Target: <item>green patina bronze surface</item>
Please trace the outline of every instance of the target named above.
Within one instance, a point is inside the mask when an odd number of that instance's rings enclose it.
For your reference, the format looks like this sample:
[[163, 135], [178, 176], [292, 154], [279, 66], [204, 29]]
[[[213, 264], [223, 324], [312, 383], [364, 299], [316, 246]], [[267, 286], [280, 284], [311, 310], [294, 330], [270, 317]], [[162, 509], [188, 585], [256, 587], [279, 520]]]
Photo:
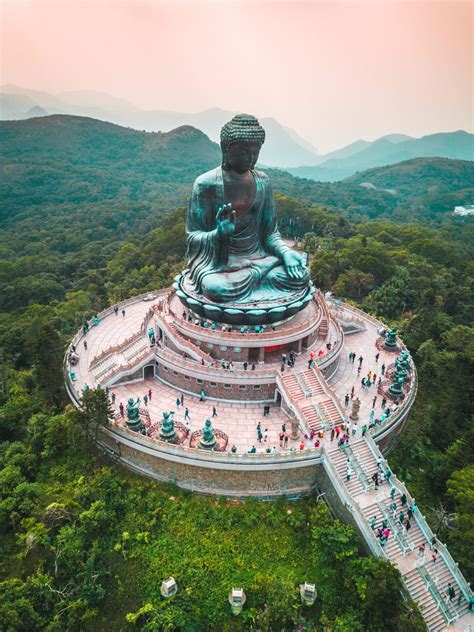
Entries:
[[179, 440], [175, 430], [174, 423], [174, 413], [164, 411], [162, 419], [162, 425], [160, 431], [159, 436], [161, 440], [166, 441], [170, 443], [175, 443]]
[[132, 398], [128, 398], [128, 402], [126, 407], [127, 417], [126, 423], [128, 428], [132, 430], [138, 430], [141, 425], [141, 421], [139, 415], [139, 407], [140, 401], [139, 397], [135, 402]]
[[209, 418], [205, 420], [205, 424], [203, 429], [203, 433], [199, 442], [199, 448], [211, 450], [215, 448], [217, 442], [215, 436], [212, 426], [211, 418], [210, 420]]
[[[254, 169], [266, 133], [253, 116], [241, 114], [235, 117], [223, 127], [221, 134], [222, 165], [198, 177], [194, 184], [187, 217], [187, 232], [189, 267], [177, 280], [175, 287], [182, 302], [198, 313], [223, 322], [247, 323], [274, 322], [301, 309], [312, 296], [309, 275], [300, 255], [285, 244], [277, 228], [275, 205], [270, 179], [264, 173]], [[272, 317], [267, 316], [272, 309], [277, 310]]]

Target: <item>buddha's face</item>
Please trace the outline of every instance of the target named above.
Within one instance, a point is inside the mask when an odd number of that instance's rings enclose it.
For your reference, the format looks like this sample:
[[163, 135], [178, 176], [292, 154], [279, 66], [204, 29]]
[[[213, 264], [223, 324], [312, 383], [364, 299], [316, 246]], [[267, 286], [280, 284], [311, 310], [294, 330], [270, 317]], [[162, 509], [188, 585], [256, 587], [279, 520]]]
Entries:
[[261, 145], [255, 142], [236, 141], [230, 145], [227, 151], [227, 159], [226, 163], [227, 169], [232, 170], [238, 173], [244, 173], [254, 168], [258, 158]]

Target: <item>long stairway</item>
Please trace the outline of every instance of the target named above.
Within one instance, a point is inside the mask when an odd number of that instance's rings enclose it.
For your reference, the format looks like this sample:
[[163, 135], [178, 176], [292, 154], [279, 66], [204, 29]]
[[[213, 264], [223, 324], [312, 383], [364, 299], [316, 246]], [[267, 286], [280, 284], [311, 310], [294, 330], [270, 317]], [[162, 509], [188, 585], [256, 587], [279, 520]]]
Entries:
[[[444, 545], [439, 545], [439, 556], [433, 564], [429, 547], [433, 534], [418, 508], [410, 520], [410, 529], [406, 530], [406, 516], [408, 507], [414, 503], [404, 485], [391, 473], [389, 482], [385, 481], [384, 473], [391, 471], [371, 436], [350, 438], [348, 447], [341, 448], [327, 437], [323, 438], [323, 464], [342, 502], [351, 508], [355, 521], [372, 552], [391, 561], [400, 571], [403, 581], [412, 599], [417, 602], [430, 632], [449, 630], [457, 632], [474, 632], [474, 615], [468, 611], [470, 599], [474, 601], [472, 591]], [[294, 408], [306, 428], [319, 431], [324, 423], [333, 427], [344, 422], [344, 409], [330, 388], [319, 369], [311, 369], [295, 374], [279, 374], [283, 395]], [[377, 531], [384, 521], [391, 532], [386, 542], [382, 542], [377, 537]], [[454, 587], [456, 595], [451, 602], [447, 596], [447, 587], [449, 583]], [[372, 476], [378, 470], [380, 482], [377, 490], [373, 489]], [[418, 554], [420, 544], [425, 544], [425, 557]], [[402, 525], [400, 512], [404, 512]], [[407, 500], [402, 504], [402, 494]], [[372, 518], [376, 521], [372, 529]], [[350, 476], [347, 481], [348, 467]]]

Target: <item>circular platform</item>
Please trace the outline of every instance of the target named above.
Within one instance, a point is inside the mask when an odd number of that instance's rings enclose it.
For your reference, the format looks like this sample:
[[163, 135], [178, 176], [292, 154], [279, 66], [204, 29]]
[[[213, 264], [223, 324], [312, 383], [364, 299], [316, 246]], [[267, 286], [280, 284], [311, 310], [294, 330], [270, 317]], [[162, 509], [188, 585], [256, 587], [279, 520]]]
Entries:
[[[160, 480], [171, 480], [183, 487], [203, 492], [237, 496], [275, 497], [282, 494], [296, 496], [309, 492], [319, 482], [323, 448], [331, 439], [331, 429], [348, 423], [351, 406], [346, 404], [346, 395], [360, 398], [360, 421], [354, 437], [360, 436], [365, 421], [368, 427], [372, 410], [375, 423], [367, 430], [386, 452], [393, 447], [407, 419], [416, 391], [416, 373], [414, 369], [403, 402], [393, 406], [390, 416], [382, 421], [382, 398], [375, 383], [368, 390], [361, 386], [361, 378], [369, 371], [381, 375], [381, 367], [393, 365], [394, 355], [377, 348], [378, 331], [383, 324], [350, 306], [327, 303], [318, 291], [304, 308], [285, 321], [264, 327], [220, 325], [189, 310], [184, 310], [176, 291], [168, 289], [133, 298], [100, 313], [100, 320], [85, 336], [80, 331], [73, 341], [79, 361], [72, 366], [66, 356], [65, 375], [67, 388], [73, 402], [79, 407], [83, 386], [107, 388], [115, 410], [114, 422], [101, 434], [101, 445], [129, 468]], [[211, 418], [214, 430], [227, 438], [224, 452], [205, 451], [190, 445], [190, 438], [203, 429], [205, 418]], [[163, 411], [173, 411], [175, 421], [189, 430], [189, 438], [174, 446], [160, 440], [157, 430]], [[125, 404], [130, 397], [140, 398], [143, 415], [142, 434], [129, 430], [120, 411], [120, 403]], [[349, 362], [350, 352], [363, 357], [362, 368], [358, 374], [358, 362]]]

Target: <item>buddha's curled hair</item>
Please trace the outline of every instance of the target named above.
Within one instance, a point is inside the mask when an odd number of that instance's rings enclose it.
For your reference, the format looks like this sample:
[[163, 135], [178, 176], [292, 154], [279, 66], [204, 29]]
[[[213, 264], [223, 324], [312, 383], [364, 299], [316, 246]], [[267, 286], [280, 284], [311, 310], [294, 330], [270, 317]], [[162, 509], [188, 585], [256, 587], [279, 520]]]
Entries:
[[240, 141], [249, 142], [256, 142], [262, 145], [265, 140], [265, 131], [254, 116], [247, 114], [238, 114], [230, 121], [225, 124], [221, 131], [220, 139], [221, 149], [226, 150], [234, 142]]

